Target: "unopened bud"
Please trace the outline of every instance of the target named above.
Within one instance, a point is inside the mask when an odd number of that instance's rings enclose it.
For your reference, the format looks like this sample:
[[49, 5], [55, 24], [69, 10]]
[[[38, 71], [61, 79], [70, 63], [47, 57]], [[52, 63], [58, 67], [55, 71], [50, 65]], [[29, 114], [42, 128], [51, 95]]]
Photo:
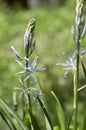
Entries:
[[17, 94], [15, 90], [13, 93], [13, 99], [14, 111], [17, 111], [18, 106], [17, 101]]
[[75, 41], [76, 35], [75, 30], [73, 24], [72, 26], [72, 30], [71, 30], [74, 41]]
[[82, 36], [83, 39], [86, 33], [86, 25], [85, 23], [82, 33], [81, 37]]
[[29, 22], [28, 26], [24, 35], [24, 50], [26, 54], [27, 56], [29, 51], [29, 50], [32, 44], [33, 37], [34, 33], [35, 25], [36, 21], [33, 19], [32, 18]]

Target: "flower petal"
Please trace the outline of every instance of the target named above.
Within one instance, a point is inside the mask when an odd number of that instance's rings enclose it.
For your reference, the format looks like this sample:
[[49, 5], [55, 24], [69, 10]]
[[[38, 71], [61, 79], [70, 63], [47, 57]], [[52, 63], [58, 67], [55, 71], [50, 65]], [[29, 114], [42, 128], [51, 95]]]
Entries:
[[29, 76], [28, 74], [24, 80], [24, 82], [30, 78], [31, 74], [29, 74]]
[[16, 61], [22, 68], [26, 69], [26, 68], [22, 63], [17, 60]]
[[36, 67], [38, 56], [35, 56], [35, 57], [31, 65], [32, 65], [34, 69], [35, 65]]
[[57, 63], [56, 65], [65, 67], [69, 67], [69, 64], [63, 63]]
[[23, 60], [22, 58], [14, 47], [15, 46], [11, 46], [11, 48], [17, 57], [18, 59]]
[[47, 68], [39, 68], [34, 70], [36, 72], [41, 72], [45, 70]]
[[25, 74], [27, 72], [25, 71], [21, 71], [17, 73], [16, 74], [16, 75]]

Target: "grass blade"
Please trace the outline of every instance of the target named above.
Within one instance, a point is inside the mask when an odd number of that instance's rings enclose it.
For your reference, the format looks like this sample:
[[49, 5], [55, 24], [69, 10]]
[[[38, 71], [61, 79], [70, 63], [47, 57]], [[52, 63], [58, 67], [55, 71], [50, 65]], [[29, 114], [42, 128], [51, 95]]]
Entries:
[[5, 112], [1, 109], [0, 114], [2, 118], [9, 128], [11, 130], [17, 130], [16, 126], [14, 126], [14, 125]]
[[51, 130], [53, 130], [53, 126], [52, 125], [51, 120], [47, 111], [44, 105], [38, 96], [37, 98], [42, 109], [47, 120], [50, 126]]
[[3, 109], [4, 112], [7, 112], [17, 120], [20, 125], [23, 129], [24, 130], [29, 130], [25, 125], [23, 122], [15, 113], [8, 105], [1, 97], [0, 100], [0, 108]]
[[83, 116], [83, 121], [81, 130], [86, 130], [86, 104], [85, 106]]
[[57, 106], [56, 110], [57, 108], [58, 117], [61, 128], [61, 130], [66, 130], [65, 127], [65, 120], [63, 110], [61, 105], [58, 99], [53, 91], [51, 91], [52, 94], [57, 102]]
[[35, 117], [32, 113], [32, 112], [29, 111], [32, 124], [32, 125], [34, 129], [35, 130], [40, 130], [39, 124], [38, 123]]

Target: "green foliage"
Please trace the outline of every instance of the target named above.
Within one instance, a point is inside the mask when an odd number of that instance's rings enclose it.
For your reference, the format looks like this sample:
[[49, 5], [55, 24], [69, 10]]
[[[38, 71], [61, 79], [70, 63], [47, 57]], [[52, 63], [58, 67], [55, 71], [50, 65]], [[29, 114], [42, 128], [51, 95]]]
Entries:
[[63, 110], [61, 105], [59, 101], [54, 92], [51, 92], [55, 99], [57, 103], [57, 104], [56, 108], [59, 121], [61, 129], [62, 130], [66, 130], [65, 125], [65, 119]]
[[83, 120], [81, 128], [81, 130], [85, 130], [86, 128], [86, 104], [85, 106], [83, 116]]
[[[64, 113], [60, 103], [58, 99], [60, 96], [61, 102], [64, 102], [64, 108], [68, 108], [68, 99], [70, 99], [71, 101], [72, 96], [71, 91], [72, 85], [70, 80], [68, 79], [66, 84], [62, 76], [62, 70], [60, 69], [56, 69], [54, 65], [60, 60], [61, 62], [62, 57], [60, 54], [64, 49], [67, 53], [71, 52], [70, 53], [75, 49], [72, 44], [68, 43], [72, 42], [70, 33], [70, 29], [73, 22], [73, 19], [74, 15], [72, 9], [73, 2], [68, 2], [66, 6], [56, 9], [52, 10], [48, 9], [42, 10], [43, 9], [32, 11], [27, 11], [23, 10], [17, 11], [9, 11], [8, 9], [2, 8], [1, 13], [0, 26], [2, 33], [0, 36], [0, 44], [1, 42], [0, 53], [1, 51], [0, 60], [1, 64], [0, 65], [0, 73], [1, 71], [0, 80], [1, 88], [0, 95], [8, 102], [12, 102], [11, 98], [9, 98], [9, 94], [12, 98], [12, 88], [18, 86], [21, 84], [23, 88], [19, 88], [17, 89], [22, 90], [20, 94], [18, 91], [18, 94], [22, 95], [23, 92], [24, 96], [23, 108], [25, 105], [27, 109], [26, 101], [28, 102], [29, 108], [31, 105], [31, 112], [28, 108], [26, 113], [30, 116], [25, 116], [23, 122], [16, 113], [11, 109], [10, 108], [5, 101], [0, 98], [0, 109], [1, 119], [6, 123], [9, 128], [9, 129], [13, 129], [15, 130], [19, 128], [21, 125], [21, 129], [27, 130], [28, 129], [41, 130], [40, 124], [34, 113], [33, 111], [32, 113], [32, 105], [35, 103], [30, 102], [34, 96], [36, 102], [37, 101], [38, 101], [40, 105], [40, 109], [42, 110], [44, 117], [46, 125], [46, 130], [65, 130], [66, 124], [65, 125], [66, 119], [65, 117], [64, 119]], [[13, 45], [17, 46], [17, 48], [22, 57], [23, 55], [23, 48], [23, 43], [22, 41], [25, 28], [25, 24], [30, 17], [35, 17], [37, 20], [37, 25], [35, 35], [36, 33], [35, 37], [37, 40], [37, 47], [36, 51], [40, 58], [39, 62], [39, 66], [41, 64], [47, 68], [46, 72], [42, 76], [38, 76], [38, 77], [42, 83], [43, 84], [41, 88], [45, 92], [45, 96], [47, 93], [49, 100], [48, 105], [53, 111], [53, 107], [57, 108], [56, 109], [58, 121], [53, 118], [50, 118], [49, 114], [47, 113], [50, 113], [46, 108], [41, 99], [39, 93], [32, 93], [32, 89], [25, 88], [22, 79], [25, 77], [21, 76], [20, 84], [19, 83], [14, 76], [13, 76], [17, 69], [20, 73], [21, 72], [19, 67], [13, 62], [14, 55], [9, 55], [13, 53], [8, 49], [9, 47]], [[53, 106], [54, 105], [50, 105], [50, 98], [48, 94], [49, 94], [51, 89], [57, 92], [58, 98], [56, 96], [52, 91], [52, 93], [57, 103]], [[25, 62], [29, 62], [28, 58], [28, 54], [27, 57], [23, 60], [24, 62], [20, 61], [16, 61], [26, 72]], [[86, 111], [84, 115], [83, 125], [81, 130], [85, 130], [86, 116]], [[85, 76], [86, 78], [86, 70], [84, 62], [81, 62], [83, 70]], [[83, 87], [76, 89], [76, 92], [86, 87], [86, 85], [83, 86]], [[34, 68], [30, 68], [32, 69], [31, 74], [33, 74], [36, 69], [32, 66]], [[32, 43], [32, 47], [30, 51], [31, 52], [36, 44]], [[67, 63], [71, 63], [71, 58], [69, 58]], [[30, 98], [29, 95], [30, 91], [32, 95], [31, 99]], [[73, 129], [71, 125], [70, 124], [69, 129], [71, 130]], [[83, 47], [85, 46], [85, 42], [83, 39]], [[22, 108], [20, 108], [19, 115], [21, 115], [21, 110]], [[29, 76], [27, 74], [26, 81]], [[18, 53], [16, 53], [18, 58], [19, 57]], [[31, 62], [33, 59], [33, 57], [31, 57]], [[76, 85], [77, 84], [75, 80], [75, 87]], [[64, 92], [64, 89], [68, 91]], [[24, 111], [25, 113], [26, 109], [23, 109]], [[56, 49], [57, 47], [57, 52], [55, 51]], [[40, 114], [38, 112], [39, 116], [40, 118]], [[80, 123], [81, 122], [81, 118], [79, 122]], [[79, 55], [76, 56], [79, 58]], [[37, 57], [34, 59], [37, 60]], [[21, 104], [18, 101], [19, 105]], [[54, 124], [54, 128], [52, 124]], [[22, 60], [22, 58], [21, 58], [19, 59]], [[30, 82], [29, 79], [28, 82]], [[34, 84], [31, 85], [34, 86]], [[51, 112], [54, 113], [54, 111]], [[56, 77], [57, 74], [57, 79]], [[62, 92], [61, 90], [62, 87]], [[53, 121], [54, 123], [51, 122]]]
[[41, 130], [39, 126], [40, 125], [37, 121], [35, 117], [32, 113], [31, 111], [30, 114], [32, 125], [34, 129], [35, 130]]
[[[47, 111], [44, 105], [40, 99], [41, 98], [37, 97], [38, 100], [42, 110], [43, 110], [43, 112], [46, 118], [45, 117], [46, 121], [46, 125], [47, 129], [51, 128], [49, 129], [53, 130], [53, 126], [52, 125], [51, 120]], [[50, 127], [49, 128], [49, 126], [50, 126]]]
[[[0, 94], [5, 100], [5, 96], [7, 97], [6, 100], [12, 104], [11, 102], [12, 102], [9, 98], [9, 94], [10, 95], [12, 96], [12, 93], [11, 93], [14, 86], [18, 86], [19, 82], [18, 84], [17, 80], [14, 75], [19, 69], [19, 67], [17, 65], [13, 60], [14, 56], [11, 51], [10, 46], [15, 45], [19, 51], [20, 54], [23, 55], [23, 35], [25, 31], [25, 26], [30, 18], [32, 17], [36, 18], [37, 22], [37, 24], [35, 34], [35, 38], [37, 43], [36, 50], [37, 53], [40, 58], [39, 59], [39, 66], [40, 64], [42, 65], [46, 67], [47, 67], [47, 72], [45, 72], [39, 77], [41, 81], [45, 81], [47, 86], [42, 88], [47, 94], [46, 88], [47, 87], [49, 91], [54, 88], [57, 92], [59, 91], [57, 87], [57, 80], [58, 82], [58, 86], [62, 84], [59, 83], [60, 79], [60, 75], [62, 79], [63, 73], [62, 75], [62, 70], [56, 69], [54, 66], [56, 63], [57, 62], [62, 59], [62, 56], [60, 52], [63, 52], [63, 47], [65, 51], [69, 53], [69, 51], [72, 52], [73, 48], [71, 43], [71, 45], [67, 44], [67, 43], [71, 42], [71, 38], [70, 33], [71, 26], [73, 22], [73, 19], [70, 19], [70, 15], [74, 17], [72, 7], [70, 8], [68, 7], [73, 5], [73, 2], [72, 2], [66, 6], [60, 7], [62, 8], [52, 9], [43, 9], [30, 11], [23, 10], [19, 10], [11, 11], [2, 5], [0, 5], [0, 17], [1, 15], [0, 22], [0, 27], [1, 31], [0, 40], [0, 74], [1, 72], [0, 79], [1, 86], [0, 89]], [[66, 99], [66, 97], [63, 93], [62, 99]], [[5, 89], [8, 91], [3, 91], [3, 88]], [[55, 78], [56, 76], [57, 73], [57, 78]], [[58, 92], [58, 96], [60, 96], [59, 94]], [[47, 58], [44, 57], [47, 56]], [[58, 59], [57, 57], [58, 54]], [[51, 77], [52, 74], [52, 79]], [[8, 90], [7, 88], [8, 85]], [[51, 40], [50, 38], [51, 36]], [[58, 48], [59, 46], [59, 50]], [[55, 50], [56, 48], [56, 52]], [[9, 62], [9, 66], [8, 64]], [[11, 80], [10, 78], [11, 76]]]
[[[0, 99], [0, 112], [3, 119], [7, 124], [9, 124], [8, 126], [11, 127], [10, 125], [12, 125], [12, 126], [15, 130], [19, 128], [16, 127], [15, 121], [14, 123], [13, 120], [14, 119], [17, 120], [17, 121], [20, 125], [22, 129], [23, 127], [23, 130], [28, 130], [28, 129], [24, 124], [23, 122], [16, 114], [9, 106], [1, 97]], [[5, 114], [6, 112], [6, 116]], [[13, 117], [13, 119], [11, 118]], [[12, 128], [10, 129], [12, 130]], [[8, 119], [8, 117], [9, 117], [9, 118]], [[8, 122], [9, 122], [10, 123], [8, 123]]]

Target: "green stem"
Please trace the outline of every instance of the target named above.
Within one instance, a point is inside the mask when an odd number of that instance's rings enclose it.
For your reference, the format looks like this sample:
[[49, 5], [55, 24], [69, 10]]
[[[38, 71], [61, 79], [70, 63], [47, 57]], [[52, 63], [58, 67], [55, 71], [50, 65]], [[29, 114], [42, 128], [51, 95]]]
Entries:
[[[29, 104], [29, 110], [32, 111], [31, 100], [30, 94], [28, 94]], [[29, 78], [27, 81], [27, 88], [29, 88]], [[26, 61], [26, 67], [28, 67], [28, 61]], [[26, 71], [26, 77], [27, 75], [27, 69]], [[28, 55], [27, 53], [27, 57], [28, 59]]]
[[[29, 101], [27, 105], [25, 102], [25, 94], [23, 97], [23, 120], [25, 120], [28, 109], [31, 113], [32, 112], [31, 99], [30, 94], [27, 93], [28, 99]], [[26, 87], [29, 88], [29, 78], [26, 83]], [[28, 67], [28, 63], [26, 59], [26, 69]], [[26, 77], [27, 75], [27, 71], [29, 70], [26, 70]], [[27, 56], [26, 56], [27, 58], [29, 57]]]
[[25, 119], [25, 105], [24, 94], [23, 96], [23, 100], [22, 98], [23, 106], [23, 122]]
[[74, 112], [74, 130], [77, 130], [77, 118], [78, 104], [78, 91], [77, 91], [79, 87], [79, 67], [80, 53], [79, 55], [80, 51], [80, 44], [81, 34], [79, 29], [78, 34], [78, 38], [77, 47], [77, 51], [76, 64], [76, 69], [74, 77], [74, 102], [73, 106]]
[[78, 91], [77, 91], [79, 83], [79, 51], [77, 55], [76, 67], [76, 71], [74, 77], [74, 102], [73, 106], [74, 116], [74, 130], [77, 130], [77, 117], [78, 103]]
[[[25, 112], [26, 114], [25, 109], [25, 98], [23, 93], [22, 100], [22, 105], [23, 109], [22, 110], [22, 116], [24, 118], [22, 118], [24, 122], [25, 118]], [[23, 77], [21, 77], [21, 78], [23, 82]]]

